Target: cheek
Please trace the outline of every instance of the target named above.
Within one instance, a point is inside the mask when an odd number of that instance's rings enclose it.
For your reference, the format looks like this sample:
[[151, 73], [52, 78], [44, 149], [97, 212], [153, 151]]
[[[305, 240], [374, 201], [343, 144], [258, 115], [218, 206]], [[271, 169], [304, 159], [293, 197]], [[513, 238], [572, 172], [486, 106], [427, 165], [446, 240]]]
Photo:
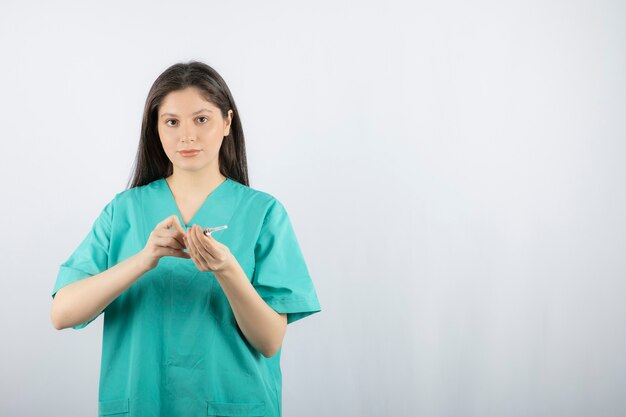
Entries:
[[160, 128], [158, 132], [160, 140], [160, 141], [164, 150], [167, 155], [171, 155], [175, 153], [177, 148], [176, 147], [176, 142], [175, 138], [168, 136], [167, 132], [163, 132]]
[[221, 133], [223, 132], [223, 127], [221, 126], [217, 123], [211, 123], [210, 125], [206, 126], [203, 130], [207, 137], [208, 138], [213, 139], [221, 137]]

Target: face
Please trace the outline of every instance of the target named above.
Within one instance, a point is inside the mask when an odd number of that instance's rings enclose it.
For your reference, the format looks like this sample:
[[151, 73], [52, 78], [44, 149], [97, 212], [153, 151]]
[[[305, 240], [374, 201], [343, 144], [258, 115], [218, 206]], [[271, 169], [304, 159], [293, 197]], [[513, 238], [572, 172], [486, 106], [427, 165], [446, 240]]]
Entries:
[[[164, 151], [172, 163], [175, 172], [179, 170], [190, 171], [210, 171], [219, 172], [219, 152], [224, 136], [228, 135], [232, 119], [233, 111], [229, 110], [226, 119], [222, 117], [220, 109], [203, 98], [196, 87], [189, 87], [183, 90], [170, 92], [163, 100], [158, 111], [158, 132]], [[180, 151], [196, 149], [194, 153], [185, 153]]]

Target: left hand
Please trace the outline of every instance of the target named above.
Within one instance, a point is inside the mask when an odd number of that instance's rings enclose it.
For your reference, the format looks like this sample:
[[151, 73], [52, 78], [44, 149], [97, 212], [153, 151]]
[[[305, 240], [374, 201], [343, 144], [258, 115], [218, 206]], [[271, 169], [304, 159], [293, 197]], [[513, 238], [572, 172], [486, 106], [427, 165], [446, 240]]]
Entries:
[[208, 236], [203, 233], [203, 229], [194, 223], [190, 229], [186, 230], [184, 237], [184, 241], [192, 260], [200, 271], [204, 271], [219, 272], [229, 267], [233, 257], [228, 247], [217, 241], [212, 236]]

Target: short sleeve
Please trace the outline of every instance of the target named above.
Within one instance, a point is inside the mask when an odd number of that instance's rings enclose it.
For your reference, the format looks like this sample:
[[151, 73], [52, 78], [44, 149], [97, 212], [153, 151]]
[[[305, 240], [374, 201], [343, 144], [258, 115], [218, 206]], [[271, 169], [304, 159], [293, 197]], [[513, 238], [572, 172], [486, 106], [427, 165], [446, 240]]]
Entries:
[[254, 249], [255, 255], [255, 266], [252, 283], [263, 300], [278, 313], [287, 313], [287, 322], [291, 323], [308, 316], [321, 310], [317, 295], [304, 258], [289, 217], [283, 205], [276, 198], [268, 210]]
[[[66, 261], [61, 264], [52, 292], [53, 299], [58, 290], [67, 285], [77, 281], [97, 274], [106, 270], [108, 265], [108, 261], [112, 227], [113, 205], [114, 200], [111, 200], [103, 209], [93, 224], [91, 229], [86, 236]], [[93, 318], [81, 324], [71, 327], [75, 329], [81, 329], [85, 327], [103, 313], [101, 312]]]

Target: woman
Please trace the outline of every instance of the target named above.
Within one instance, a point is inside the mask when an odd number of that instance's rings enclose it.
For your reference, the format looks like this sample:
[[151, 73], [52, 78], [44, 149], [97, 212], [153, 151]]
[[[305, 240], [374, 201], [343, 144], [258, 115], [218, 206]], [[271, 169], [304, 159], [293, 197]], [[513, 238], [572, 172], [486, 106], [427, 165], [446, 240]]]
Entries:
[[[86, 237], [61, 266], [52, 293], [53, 301], [51, 318], [55, 328], [84, 328], [104, 311], [103, 344], [99, 392], [99, 415], [132, 416], [281, 416], [281, 385], [280, 352], [287, 324], [322, 310], [288, 215], [283, 205], [272, 195], [249, 187], [243, 130], [235, 103], [223, 78], [206, 64], [194, 61], [173, 65], [158, 77], [151, 88], [146, 103], [134, 175], [129, 188], [117, 194], [103, 209]], [[202, 229], [224, 225], [228, 227], [205, 235]]]

